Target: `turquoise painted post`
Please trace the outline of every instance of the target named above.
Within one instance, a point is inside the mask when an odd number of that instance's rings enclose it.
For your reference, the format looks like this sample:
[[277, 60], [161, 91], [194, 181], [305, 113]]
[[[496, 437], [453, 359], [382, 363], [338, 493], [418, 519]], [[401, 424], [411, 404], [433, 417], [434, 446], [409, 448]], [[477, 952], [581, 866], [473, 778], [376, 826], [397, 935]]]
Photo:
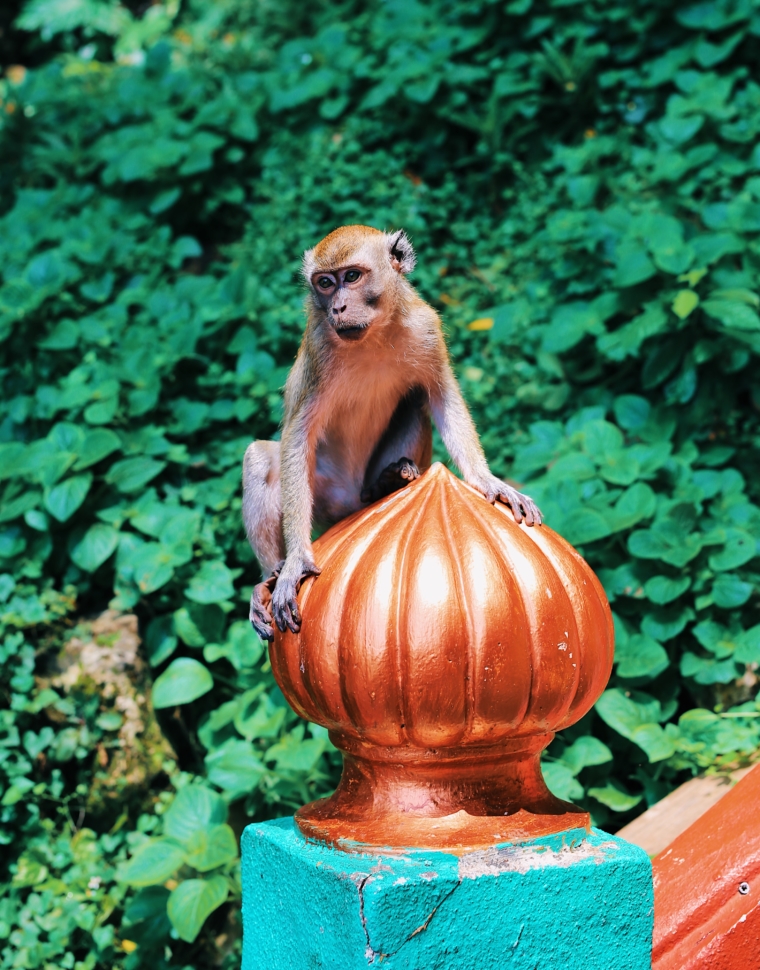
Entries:
[[395, 850], [393, 854], [350, 852], [305, 840], [290, 818], [248, 826], [242, 838], [244, 943], [243, 970], [363, 970], [381, 967], [385, 970], [650, 970], [653, 911], [651, 864], [642, 849], [599, 831], [574, 830], [525, 843], [499, 846], [458, 856], [434, 850]]

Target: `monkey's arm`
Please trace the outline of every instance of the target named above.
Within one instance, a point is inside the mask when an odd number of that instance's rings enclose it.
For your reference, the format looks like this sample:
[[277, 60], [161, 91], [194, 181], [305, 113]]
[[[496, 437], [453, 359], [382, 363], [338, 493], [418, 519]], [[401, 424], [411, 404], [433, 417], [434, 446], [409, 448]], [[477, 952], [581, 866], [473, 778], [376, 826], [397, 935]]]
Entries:
[[524, 518], [527, 525], [542, 524], [541, 512], [532, 500], [492, 474], [489, 469], [475, 426], [449, 363], [445, 360], [437, 382], [429, 391], [432, 415], [447, 450], [462, 473], [466, 482], [480, 491], [493, 504], [497, 499], [510, 506], [515, 519], [519, 524]]
[[286, 556], [272, 594], [272, 612], [274, 621], [283, 633], [286, 628], [298, 633], [301, 622], [296, 596], [303, 579], [310, 575], [319, 575], [319, 570], [314, 562], [311, 540], [313, 497], [312, 484], [317, 426], [314, 416], [314, 401], [306, 399], [295, 405], [283, 429], [281, 444], [281, 472], [282, 522]]

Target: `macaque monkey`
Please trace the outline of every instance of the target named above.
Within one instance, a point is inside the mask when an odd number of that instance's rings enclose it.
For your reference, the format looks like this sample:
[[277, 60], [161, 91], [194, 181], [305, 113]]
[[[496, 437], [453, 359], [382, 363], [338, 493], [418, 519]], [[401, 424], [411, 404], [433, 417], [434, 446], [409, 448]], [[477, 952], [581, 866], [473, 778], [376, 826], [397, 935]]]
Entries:
[[303, 256], [303, 274], [309, 289], [307, 325], [297, 357], [286, 382], [281, 441], [254, 441], [246, 451], [243, 464], [243, 517], [248, 538], [267, 578], [253, 589], [249, 619], [260, 638], [273, 639], [273, 621], [281, 631], [299, 631], [301, 622], [296, 596], [304, 577], [320, 574], [311, 545], [312, 523], [328, 526], [414, 480], [430, 465], [432, 449], [431, 415], [450, 454], [467, 483], [477, 488], [491, 504], [499, 500], [510, 507], [516, 521], [539, 526], [543, 518], [533, 501], [490, 473], [476, 430], [452, 370], [437, 312], [421, 299], [406, 278], [415, 265], [415, 253], [405, 232], [386, 233], [366, 226], [339, 227]]

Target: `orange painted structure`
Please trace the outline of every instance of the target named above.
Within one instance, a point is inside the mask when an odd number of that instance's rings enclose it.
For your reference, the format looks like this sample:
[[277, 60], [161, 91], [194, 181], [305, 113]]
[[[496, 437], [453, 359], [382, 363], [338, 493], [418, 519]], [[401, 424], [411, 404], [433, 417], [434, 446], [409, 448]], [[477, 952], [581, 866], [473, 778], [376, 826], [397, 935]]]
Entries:
[[299, 596], [303, 624], [300, 634], [276, 633], [270, 652], [274, 675], [291, 706], [304, 717], [328, 727], [332, 741], [344, 752], [344, 772], [335, 795], [303, 807], [295, 817], [303, 834], [331, 843], [446, 848], [454, 852], [590, 826], [588, 814], [550, 794], [541, 774], [540, 755], [557, 730], [575, 723], [590, 709], [607, 683], [613, 660], [613, 624], [605, 594], [593, 572], [571, 546], [547, 527], [518, 526], [507, 507], [491, 504], [437, 463], [413, 484], [336, 525], [314, 544], [321, 577], [305, 581]]
[[668, 846], [653, 862], [655, 917], [653, 952], [653, 970], [760, 970], [760, 766], [757, 766], [717, 803]]

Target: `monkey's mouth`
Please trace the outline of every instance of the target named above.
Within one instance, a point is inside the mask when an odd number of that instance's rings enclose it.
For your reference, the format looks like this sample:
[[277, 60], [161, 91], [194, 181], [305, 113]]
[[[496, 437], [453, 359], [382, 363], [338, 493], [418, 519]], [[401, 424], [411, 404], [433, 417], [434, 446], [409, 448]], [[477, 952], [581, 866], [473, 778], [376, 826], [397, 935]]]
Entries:
[[344, 340], [355, 341], [360, 339], [367, 332], [369, 325], [367, 324], [357, 324], [359, 325], [354, 325], [335, 327], [335, 331], [340, 338]]

